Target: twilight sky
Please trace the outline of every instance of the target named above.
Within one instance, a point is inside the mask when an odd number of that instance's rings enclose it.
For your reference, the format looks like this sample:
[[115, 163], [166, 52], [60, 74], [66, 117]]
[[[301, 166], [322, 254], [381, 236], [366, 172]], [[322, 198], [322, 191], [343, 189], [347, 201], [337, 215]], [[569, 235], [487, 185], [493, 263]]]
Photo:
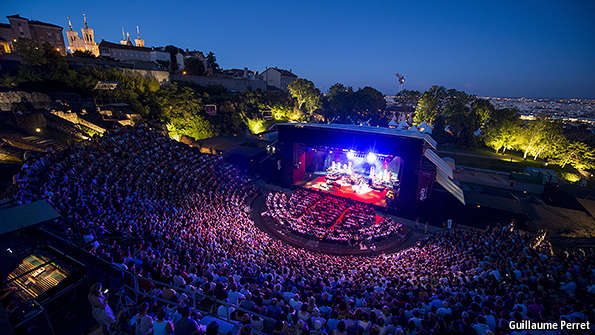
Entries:
[[406, 75], [405, 88], [423, 90], [435, 84], [479, 95], [507, 96], [595, 98], [595, 2], [591, 0], [579, 1], [529, 1], [525, 0], [505, 1], [336, 1], [332, 0], [316, 1], [227, 1], [223, 0], [203, 1], [125, 1], [3, 0], [0, 4], [1, 22], [8, 22], [5, 16], [15, 14], [67, 27], [66, 16], [71, 16], [74, 29], [81, 30], [82, 12], [86, 12], [90, 27], [95, 29], [96, 40], [119, 41], [123, 24], [132, 36], [139, 24], [147, 46], [175, 45], [179, 47], [214, 52], [222, 68], [249, 68], [260, 72], [270, 65], [290, 69], [298, 75], [311, 80], [324, 91], [336, 81], [355, 87], [372, 86], [387, 94], [395, 94], [399, 89], [394, 75], [397, 71]]

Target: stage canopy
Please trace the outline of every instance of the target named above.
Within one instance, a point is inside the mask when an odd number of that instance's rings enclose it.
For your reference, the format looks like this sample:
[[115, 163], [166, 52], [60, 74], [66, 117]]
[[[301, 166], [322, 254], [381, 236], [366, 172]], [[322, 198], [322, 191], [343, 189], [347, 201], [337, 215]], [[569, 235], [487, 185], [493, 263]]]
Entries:
[[418, 131], [414, 131], [403, 129], [378, 127], [354, 125], [348, 124], [329, 124], [307, 123], [280, 123], [276, 124], [277, 128], [282, 127], [312, 128], [316, 129], [339, 130], [378, 135], [385, 135], [402, 137], [423, 140], [426, 144], [434, 149], [437, 149], [437, 142], [428, 134], [424, 134]]
[[41, 200], [32, 203], [10, 208], [0, 209], [0, 234], [2, 234], [18, 230], [60, 217], [60, 216], [50, 204], [45, 200]]
[[451, 166], [443, 159], [436, 154], [432, 149], [426, 148], [424, 151], [424, 156], [431, 162], [436, 166], [436, 180], [444, 189], [450, 193], [463, 204], [465, 204], [464, 192], [454, 181], [454, 172]]
[[425, 149], [424, 152], [424, 156], [429, 160], [439, 169], [450, 178], [453, 179], [454, 175], [453, 170], [448, 163], [436, 154], [433, 150], [429, 149]]

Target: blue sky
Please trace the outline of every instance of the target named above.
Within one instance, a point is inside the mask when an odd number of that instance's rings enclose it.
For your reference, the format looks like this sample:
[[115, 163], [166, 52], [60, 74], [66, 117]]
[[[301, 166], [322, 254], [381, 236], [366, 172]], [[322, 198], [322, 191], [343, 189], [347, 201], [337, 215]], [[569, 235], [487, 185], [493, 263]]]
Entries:
[[90, 26], [96, 30], [96, 40], [119, 41], [123, 24], [132, 35], [138, 24], [148, 46], [172, 44], [184, 48], [215, 52], [220, 65], [225, 68], [249, 68], [260, 72], [270, 65], [292, 70], [301, 77], [312, 80], [323, 91], [336, 82], [355, 87], [372, 86], [387, 94], [395, 94], [399, 89], [394, 75], [397, 71], [406, 75], [405, 88], [423, 90], [435, 84], [480, 95], [509, 96], [595, 98], [595, 1], [362, 1], [154, 1], [47, 1], [5, 0], [0, 3], [0, 12], [3, 16], [15, 14], [60, 25], [67, 26], [66, 16], [71, 16], [75, 30], [82, 27], [82, 11], [86, 12]]

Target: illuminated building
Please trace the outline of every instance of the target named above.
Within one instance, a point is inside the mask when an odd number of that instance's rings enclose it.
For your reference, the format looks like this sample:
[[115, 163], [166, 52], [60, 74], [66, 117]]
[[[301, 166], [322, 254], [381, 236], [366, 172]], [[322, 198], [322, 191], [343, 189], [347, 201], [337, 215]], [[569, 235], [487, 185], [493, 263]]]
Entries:
[[72, 54], [76, 51], [87, 51], [91, 52], [95, 57], [99, 56], [99, 49], [97, 44], [94, 39], [94, 30], [88, 27], [88, 26], [85, 14], [83, 14], [84, 26], [81, 30], [81, 37], [77, 32], [72, 29], [72, 25], [69, 16], [68, 21], [69, 28], [66, 32], [67, 37], [69, 46], [68, 45], [68, 49]]
[[272, 86], [284, 90], [288, 90], [288, 85], [299, 77], [290, 71], [276, 68], [268, 68], [261, 74], [261, 78], [266, 82], [267, 86]]
[[42, 43], [47, 43], [62, 55], [66, 55], [66, 50], [62, 33], [63, 28], [59, 26], [52, 24], [34, 20], [30, 20], [17, 14], [7, 17], [10, 23], [0, 25], [0, 50], [5, 53], [12, 52], [15, 43], [20, 39], [27, 39]]

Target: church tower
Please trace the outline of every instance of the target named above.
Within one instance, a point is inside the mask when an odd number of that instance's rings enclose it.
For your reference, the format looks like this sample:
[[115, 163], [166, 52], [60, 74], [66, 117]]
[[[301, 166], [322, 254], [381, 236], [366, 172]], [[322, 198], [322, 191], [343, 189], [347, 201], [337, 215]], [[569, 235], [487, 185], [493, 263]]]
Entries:
[[72, 54], [76, 51], [87, 51], [91, 52], [94, 56], [99, 57], [99, 50], [98, 46], [94, 40], [94, 30], [88, 27], [86, 16], [83, 12], [83, 20], [84, 26], [81, 30], [82, 35], [80, 37], [77, 31], [72, 30], [72, 24], [69, 16], [68, 19], [68, 25], [69, 29], [65, 31], [68, 41], [68, 49]]
[[137, 37], [138, 38], [134, 39], [135, 45], [137, 47], [144, 47], [144, 39], [141, 39], [139, 26], [137, 25]]
[[120, 40], [120, 44], [122, 45], [126, 45], [128, 44], [127, 41], [128, 43], [126, 36], [125, 29], [124, 31], [124, 26], [122, 26], [122, 40]]
[[72, 48], [75, 46], [73, 44], [76, 39], [80, 39], [77, 32], [73, 31], [71, 21], [69, 16], [67, 17], [69, 29], [65, 31], [67, 37], [68, 43], [68, 50], [72, 53], [76, 50]]
[[84, 23], [84, 27], [85, 28], [81, 29], [82, 33], [82, 36], [86, 46], [86, 50], [87, 50], [94, 54], [96, 57], [99, 56], [99, 51], [98, 46], [95, 41], [94, 38], [94, 30], [88, 27], [87, 21], [85, 12], [83, 15]]

